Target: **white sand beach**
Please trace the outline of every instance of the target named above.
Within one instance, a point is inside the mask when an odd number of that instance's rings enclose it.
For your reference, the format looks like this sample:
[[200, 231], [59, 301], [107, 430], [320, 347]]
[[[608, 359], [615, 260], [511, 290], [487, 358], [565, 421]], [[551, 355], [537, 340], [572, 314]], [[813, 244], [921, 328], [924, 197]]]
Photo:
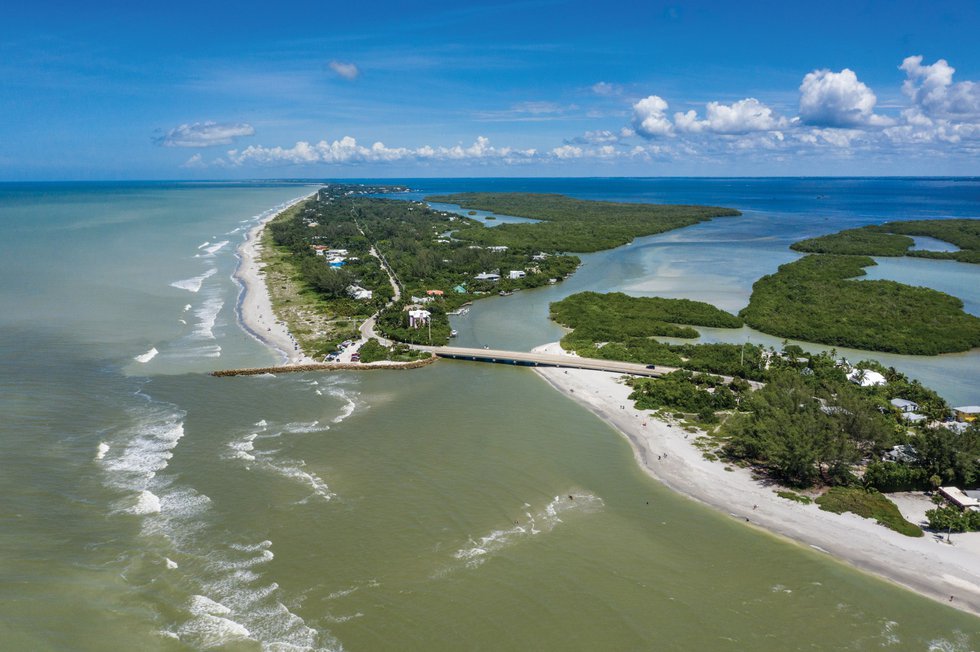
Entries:
[[[911, 538], [850, 513], [839, 515], [820, 510], [815, 504], [803, 505], [777, 496], [773, 488], [754, 480], [748, 470], [705, 459], [693, 442], [697, 435], [686, 431], [680, 426], [650, 418], [646, 412], [634, 410], [628, 397], [631, 391], [616, 374], [598, 371], [536, 367], [535, 371], [559, 390], [585, 406], [627, 438], [642, 469], [669, 488], [764, 530], [787, 538], [954, 607], [980, 615], [980, 533], [952, 534], [952, 544], [927, 531], [923, 538]], [[931, 507], [921, 495], [898, 494], [895, 501], [906, 518], [921, 525], [925, 510]], [[535, 352], [562, 353], [558, 342], [536, 348]]]
[[316, 194], [315, 192], [290, 202], [280, 211], [262, 219], [257, 225], [250, 229], [238, 250], [240, 261], [234, 276], [243, 286], [243, 294], [239, 303], [239, 316], [242, 324], [251, 334], [268, 346], [276, 350], [286, 364], [306, 364], [314, 362], [302, 350], [289, 331], [285, 323], [278, 320], [273, 311], [270, 297], [261, 270], [263, 265], [259, 260], [261, 250], [260, 235], [266, 224], [292, 206]]

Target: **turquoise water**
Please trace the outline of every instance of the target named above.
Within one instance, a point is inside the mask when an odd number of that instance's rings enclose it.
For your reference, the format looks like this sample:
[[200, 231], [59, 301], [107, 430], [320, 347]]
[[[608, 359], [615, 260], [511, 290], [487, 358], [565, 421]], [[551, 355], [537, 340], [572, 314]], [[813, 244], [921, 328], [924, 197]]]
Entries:
[[[192, 649], [754, 649], [975, 649], [978, 620], [852, 570], [812, 551], [776, 539], [669, 492], [641, 473], [622, 437], [525, 369], [445, 362], [414, 372], [216, 379], [208, 369], [272, 363], [275, 357], [238, 328], [234, 308], [240, 290], [231, 277], [243, 231], [267, 210], [310, 191], [303, 184], [0, 185], [0, 270], [7, 281], [0, 290], [0, 490], [4, 495], [0, 544], [0, 641], [17, 650]], [[745, 220], [721, 220], [584, 258], [587, 264], [564, 285], [478, 302], [459, 323], [464, 342], [528, 348], [560, 335], [545, 319], [547, 301], [584, 288], [609, 289], [654, 283], [674, 269], [669, 292], [717, 293], [736, 307], [751, 276], [777, 266], [794, 231], [830, 232], [849, 220], [849, 201], [859, 213], [867, 195], [906, 195], [908, 207], [938, 204], [952, 216], [975, 208], [962, 184], [923, 182], [834, 182], [768, 181], [582, 180], [580, 195], [727, 204], [750, 210]], [[412, 181], [422, 189], [537, 189], [567, 192], [574, 180]], [[804, 196], [834, 195], [840, 221], [809, 226]], [[861, 220], [895, 219], [873, 200], [880, 212]], [[709, 286], [728, 275], [737, 279], [722, 289]], [[945, 357], [931, 360], [938, 370], [953, 369]], [[735, 265], [739, 250], [754, 260]]]

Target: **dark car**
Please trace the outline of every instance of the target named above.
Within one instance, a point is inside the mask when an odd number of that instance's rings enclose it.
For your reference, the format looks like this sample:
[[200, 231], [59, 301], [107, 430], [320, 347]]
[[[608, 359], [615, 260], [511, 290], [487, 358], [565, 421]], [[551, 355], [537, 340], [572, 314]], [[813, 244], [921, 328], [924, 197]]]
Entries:
[[656, 365], [650, 364], [649, 364], [645, 366], [647, 367], [645, 368], [650, 369], [656, 369]]

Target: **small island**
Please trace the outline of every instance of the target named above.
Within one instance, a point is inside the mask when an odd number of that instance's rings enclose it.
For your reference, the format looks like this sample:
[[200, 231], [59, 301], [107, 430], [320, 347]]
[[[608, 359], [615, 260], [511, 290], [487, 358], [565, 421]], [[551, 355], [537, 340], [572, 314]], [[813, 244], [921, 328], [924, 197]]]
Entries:
[[[906, 256], [939, 259], [948, 259], [966, 263], [980, 264], [980, 219], [948, 219], [944, 220], [916, 220], [892, 222], [841, 231], [837, 233], [803, 240], [791, 245], [792, 250], [808, 253], [878, 256]], [[911, 236], [923, 236], [949, 243], [958, 247], [958, 251], [913, 250], [914, 241]]]

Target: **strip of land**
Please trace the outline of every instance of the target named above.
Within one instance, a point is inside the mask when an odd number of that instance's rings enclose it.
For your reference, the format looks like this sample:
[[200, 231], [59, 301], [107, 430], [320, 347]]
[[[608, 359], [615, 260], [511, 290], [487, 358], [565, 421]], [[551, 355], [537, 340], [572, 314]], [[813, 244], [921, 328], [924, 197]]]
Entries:
[[[576, 369], [536, 368], [535, 372], [561, 392], [582, 404], [629, 440], [640, 468], [669, 488], [734, 517], [827, 554], [880, 577], [957, 608], [980, 616], [980, 533], [953, 534], [953, 544], [946, 544], [943, 537], [910, 538], [881, 526], [874, 521], [848, 513], [840, 515], [820, 510], [815, 504], [805, 505], [778, 497], [772, 488], [754, 479], [749, 470], [707, 460], [695, 445], [696, 435], [678, 424], [650, 418], [648, 412], [635, 409], [629, 396], [632, 391], [615, 373]], [[925, 510], [933, 506], [920, 495], [904, 494], [898, 505], [906, 518], [921, 524]], [[536, 348], [535, 352], [560, 353], [561, 347], [555, 343]]]
[[245, 241], [240, 246], [238, 250], [240, 261], [234, 276], [242, 286], [238, 314], [243, 327], [252, 335], [278, 353], [284, 362], [291, 364], [307, 364], [315, 361], [307, 357], [289, 331], [285, 323], [277, 318], [273, 310], [271, 298], [264, 279], [260, 259], [262, 247], [260, 237], [262, 231], [268, 223], [294, 206], [317, 193], [313, 192], [286, 205], [282, 210], [263, 219], [248, 231]]

